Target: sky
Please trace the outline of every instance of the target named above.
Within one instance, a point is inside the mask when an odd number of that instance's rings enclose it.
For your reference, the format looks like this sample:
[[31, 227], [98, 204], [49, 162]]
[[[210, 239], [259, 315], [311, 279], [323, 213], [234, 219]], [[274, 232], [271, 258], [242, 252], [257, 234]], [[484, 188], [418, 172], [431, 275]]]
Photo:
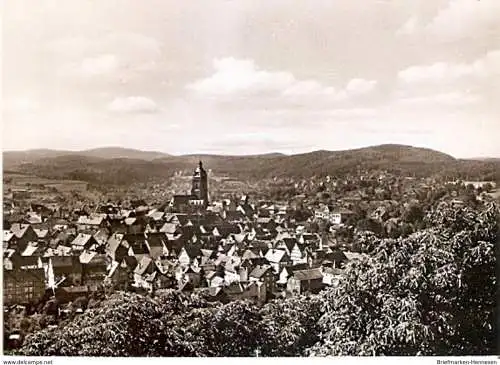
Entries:
[[4, 2], [2, 26], [2, 149], [7, 150], [42, 148], [78, 150], [106, 146], [118, 146], [178, 154], [197, 153], [250, 154], [276, 152], [291, 154], [323, 149], [340, 150], [387, 143], [396, 143], [431, 148], [459, 157], [500, 157], [500, 16], [500, 1], [496, 0], [224, 0], [197, 1], [193, 0], [15, 0]]

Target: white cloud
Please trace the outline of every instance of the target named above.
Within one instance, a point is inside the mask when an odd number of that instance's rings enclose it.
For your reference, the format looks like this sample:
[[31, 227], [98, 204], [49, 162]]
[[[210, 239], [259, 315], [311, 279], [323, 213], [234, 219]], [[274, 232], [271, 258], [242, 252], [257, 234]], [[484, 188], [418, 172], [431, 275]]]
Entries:
[[346, 87], [346, 90], [348, 94], [353, 95], [363, 95], [373, 91], [377, 83], [376, 81], [372, 80], [357, 79], [353, 79], [348, 82], [348, 83]]
[[89, 78], [115, 74], [120, 69], [120, 63], [116, 55], [112, 54], [104, 54], [96, 56], [82, 59], [84, 60], [69, 63], [65, 65], [58, 71], [58, 75], [64, 77], [80, 78], [85, 79]]
[[403, 98], [396, 101], [399, 105], [420, 107], [424, 106], [429, 107], [435, 106], [438, 107], [442, 106], [457, 107], [471, 105], [479, 103], [481, 100], [481, 96], [468, 93], [456, 92], [452, 92], [448, 93], [444, 93], [438, 94], [419, 97]]
[[89, 76], [97, 76], [108, 73], [113, 72], [117, 69], [119, 64], [116, 56], [111, 54], [106, 54], [91, 58], [87, 58], [82, 61], [81, 66], [81, 70], [84, 75]]
[[376, 81], [366, 80], [357, 78], [350, 80], [343, 89], [337, 90], [331, 86], [327, 86], [316, 80], [298, 80], [292, 73], [280, 71], [267, 71], [259, 69], [252, 60], [243, 60], [232, 58], [214, 59], [215, 73], [209, 77], [187, 85], [187, 89], [204, 96], [242, 96], [268, 95], [280, 98], [284, 101], [297, 99], [301, 100], [308, 97], [320, 97], [324, 101], [339, 101], [372, 92], [376, 85]]
[[417, 17], [416, 16], [412, 16], [396, 31], [396, 35], [401, 36], [414, 34], [418, 29], [419, 27], [419, 21]]
[[488, 77], [500, 73], [500, 50], [496, 50], [488, 53], [484, 56], [471, 63], [450, 63], [440, 62], [429, 65], [420, 65], [407, 68], [398, 73], [398, 77], [403, 81], [407, 83], [438, 82], [448, 82], [470, 77], [476, 78], [483, 77]]
[[283, 91], [283, 95], [288, 95], [292, 96], [293, 95], [297, 96], [312, 95], [334, 95], [336, 91], [333, 87], [325, 87], [318, 82], [313, 80], [309, 80], [305, 81], [297, 81], [293, 83]]
[[483, 32], [495, 34], [494, 28], [498, 31], [500, 15], [500, 1], [496, 0], [450, 0], [447, 7], [443, 8], [432, 20], [425, 28], [425, 31], [431, 35], [443, 37], [447, 39], [474, 38], [484, 36]]
[[126, 113], [154, 113], [158, 111], [158, 107], [156, 103], [152, 100], [148, 98], [140, 96], [132, 96], [128, 97], [120, 98], [115, 98], [108, 106], [108, 110], [113, 112]]
[[162, 48], [160, 43], [153, 38], [134, 33], [109, 33], [102, 37], [96, 38], [77, 36], [59, 38], [49, 42], [46, 49], [54, 56], [58, 76], [80, 79], [85, 79], [100, 76], [105, 76], [121, 80], [131, 76], [135, 73], [149, 72], [155, 70], [161, 61]]
[[212, 76], [188, 85], [188, 89], [195, 91], [202, 94], [215, 95], [224, 95], [236, 93], [258, 93], [283, 90], [293, 84], [295, 80], [292, 74], [285, 72], [270, 72], [259, 70], [253, 60], [242, 60], [231, 58], [215, 59], [213, 63], [215, 72]]

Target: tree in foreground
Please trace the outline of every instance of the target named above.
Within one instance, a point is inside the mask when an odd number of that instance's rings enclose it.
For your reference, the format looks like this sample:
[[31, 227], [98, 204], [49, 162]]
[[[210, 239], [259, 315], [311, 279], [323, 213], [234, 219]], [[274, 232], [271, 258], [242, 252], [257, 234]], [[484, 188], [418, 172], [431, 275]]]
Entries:
[[444, 203], [426, 217], [435, 226], [402, 239], [384, 239], [376, 243], [370, 257], [360, 262], [348, 264], [344, 278], [336, 289], [329, 290], [322, 294], [323, 314], [320, 320], [321, 339], [309, 349], [309, 354], [318, 356], [339, 355], [480, 355], [494, 354], [496, 349], [496, 258], [495, 254], [498, 228], [498, 207], [490, 205], [480, 212], [466, 207], [458, 210]]

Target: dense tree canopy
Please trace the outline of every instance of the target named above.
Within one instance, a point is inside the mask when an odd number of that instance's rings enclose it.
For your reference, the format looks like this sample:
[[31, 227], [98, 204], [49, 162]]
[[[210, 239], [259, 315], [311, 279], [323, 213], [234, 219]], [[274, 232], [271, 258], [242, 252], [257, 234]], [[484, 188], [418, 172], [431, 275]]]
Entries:
[[494, 354], [496, 342], [495, 320], [496, 316], [496, 249], [498, 209], [492, 205], [480, 213], [469, 208], [455, 209], [445, 203], [427, 217], [436, 226], [402, 239], [386, 239], [373, 242], [374, 238], [370, 235], [372, 252], [370, 257], [360, 262], [348, 265], [345, 276], [338, 288], [322, 293], [324, 313], [320, 320], [322, 339], [311, 348], [310, 353], [317, 355], [438, 355]]

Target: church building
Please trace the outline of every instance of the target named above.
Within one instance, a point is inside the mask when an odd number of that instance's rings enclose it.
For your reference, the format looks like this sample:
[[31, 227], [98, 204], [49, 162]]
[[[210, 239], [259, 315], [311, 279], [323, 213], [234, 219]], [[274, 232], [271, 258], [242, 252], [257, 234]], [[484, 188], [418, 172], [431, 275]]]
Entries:
[[201, 160], [198, 166], [194, 171], [192, 181], [191, 194], [187, 195], [174, 195], [171, 204], [175, 212], [182, 213], [201, 209], [205, 210], [208, 206], [209, 201], [208, 198], [208, 175], [204, 169]]

